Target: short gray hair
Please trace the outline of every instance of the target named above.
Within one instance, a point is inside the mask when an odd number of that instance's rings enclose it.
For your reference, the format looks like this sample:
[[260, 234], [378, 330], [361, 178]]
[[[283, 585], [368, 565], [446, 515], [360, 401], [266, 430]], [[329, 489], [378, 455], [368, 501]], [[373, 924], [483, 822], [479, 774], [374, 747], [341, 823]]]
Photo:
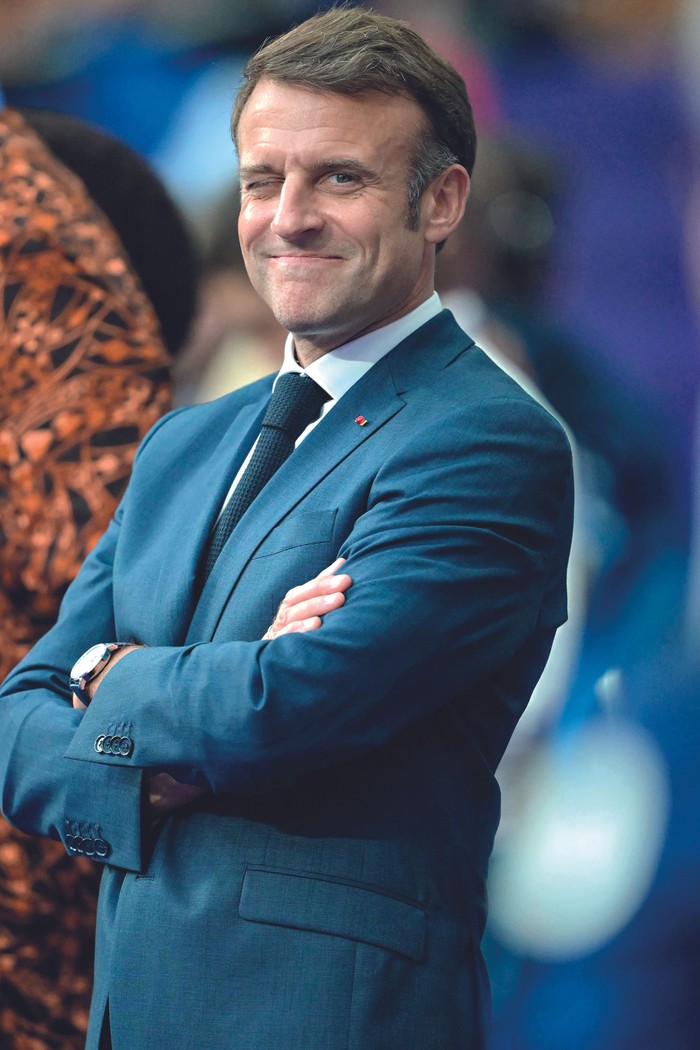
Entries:
[[410, 231], [418, 228], [420, 216], [420, 203], [426, 189], [435, 178], [453, 164], [458, 163], [458, 159], [448, 146], [438, 141], [428, 132], [424, 132], [418, 139], [412, 156], [407, 185], [407, 208], [406, 225]]

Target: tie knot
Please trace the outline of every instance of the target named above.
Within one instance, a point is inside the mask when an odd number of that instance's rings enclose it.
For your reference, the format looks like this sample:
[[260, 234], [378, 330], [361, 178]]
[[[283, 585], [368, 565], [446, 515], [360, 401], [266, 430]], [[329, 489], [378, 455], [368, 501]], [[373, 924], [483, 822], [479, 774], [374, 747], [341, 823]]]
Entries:
[[277, 379], [262, 425], [285, 431], [295, 441], [309, 424], [317, 418], [328, 395], [316, 382], [306, 375], [294, 372], [283, 374]]

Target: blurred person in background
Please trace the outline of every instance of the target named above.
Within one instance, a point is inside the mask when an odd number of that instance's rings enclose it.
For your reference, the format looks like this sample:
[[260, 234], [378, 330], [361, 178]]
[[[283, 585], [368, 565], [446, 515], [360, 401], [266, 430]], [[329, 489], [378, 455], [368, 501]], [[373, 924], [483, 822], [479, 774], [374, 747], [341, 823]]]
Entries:
[[[0, 107], [0, 538], [0, 680], [56, 620], [63, 593], [107, 525], [126, 486], [137, 442], [171, 404], [170, 363], [186, 336], [194, 311], [196, 267], [189, 235], [165, 191], [143, 160], [117, 140], [74, 118], [47, 111]], [[83, 1046], [90, 992], [97, 872], [91, 861], [68, 858], [60, 844], [28, 838], [1, 821], [0, 834], [0, 1043], [9, 1050], [65, 1049]]]
[[[693, 829], [700, 791], [693, 757], [698, 738], [696, 656], [689, 661], [680, 648], [688, 527], [687, 518], [691, 407], [697, 390], [697, 328], [688, 310], [696, 287], [683, 272], [685, 243], [696, 257], [699, 240], [683, 224], [696, 170], [673, 38], [675, 3], [481, 4], [490, 17], [507, 14], [508, 31], [491, 36], [507, 114], [521, 142], [481, 146], [469, 215], [443, 254], [442, 290], [460, 276], [470, 295], [455, 287], [443, 299], [455, 309], [454, 292], [500, 345], [527, 369], [572, 428], [583, 449], [591, 562], [591, 594], [579, 666], [556, 718], [508, 773], [505, 798], [516, 799], [496, 846], [490, 884], [492, 923], [486, 949], [495, 989], [497, 1050], [692, 1050], [697, 1045], [698, 1011], [693, 985], [699, 955], [697, 883], [700, 855]], [[697, 654], [697, 591], [691, 587], [687, 638]], [[685, 39], [697, 83], [697, 6], [693, 5], [696, 34]]]
[[[634, 600], [609, 604], [606, 620], [622, 641], [621, 617], [632, 627], [623, 643], [643, 658], [642, 621], [632, 624], [637, 611], [655, 616], [658, 645], [678, 632], [689, 546], [691, 434], [700, 373], [697, 320], [693, 312], [684, 259], [684, 229], [693, 171], [693, 130], [676, 40], [680, 0], [644, 0], [619, 5], [596, 0], [555, 3], [545, 0], [469, 0], [470, 19], [491, 51], [503, 117], [511, 132], [550, 157], [561, 175], [556, 203], [556, 231], [541, 299], [549, 321], [585, 352], [587, 370], [599, 376], [603, 390], [609, 378], [623, 394], [639, 432], [635, 441], [643, 445], [646, 415], [655, 433], [654, 465], [663, 459], [663, 486], [656, 496], [658, 528], [641, 538], [617, 532], [616, 543], [646, 548], [645, 567], [637, 560]], [[647, 502], [652, 497], [651, 484], [640, 478], [640, 491]], [[621, 445], [606, 417], [607, 440]], [[619, 574], [620, 596], [628, 582]], [[627, 453], [618, 446], [617, 460]]]
[[[505, 806], [490, 873], [491, 920], [485, 947], [493, 982], [497, 1048], [545, 1050], [666, 1045], [686, 1049], [694, 1025], [686, 987], [691, 949], [678, 945], [673, 927], [662, 930], [671, 903], [692, 922], [687, 893], [672, 884], [684, 863], [692, 873], [695, 853], [680, 829], [691, 800], [698, 797], [678, 759], [678, 743], [693, 722], [680, 702], [682, 667], [658, 656], [659, 642], [668, 650], [655, 603], [639, 600], [639, 590], [656, 559], [663, 534], [670, 480], [659, 422], [548, 310], [542, 293], [557, 232], [557, 199], [567, 174], [544, 153], [512, 136], [482, 137], [468, 214], [439, 259], [437, 284], [444, 302], [504, 367], [522, 374], [537, 396], [545, 395], [570, 427], [578, 443], [577, 516], [582, 573], [569, 588], [575, 616], [583, 615], [579, 649], [564, 666], [551, 660], [499, 769]], [[654, 953], [664, 958], [675, 992], [663, 991]], [[633, 981], [645, 981], [644, 1007], [634, 1004]]]

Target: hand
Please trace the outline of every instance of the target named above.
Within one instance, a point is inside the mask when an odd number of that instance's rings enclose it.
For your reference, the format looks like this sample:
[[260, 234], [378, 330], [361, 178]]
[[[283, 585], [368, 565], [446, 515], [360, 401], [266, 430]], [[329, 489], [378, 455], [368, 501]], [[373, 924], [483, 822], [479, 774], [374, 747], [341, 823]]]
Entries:
[[323, 615], [342, 606], [345, 600], [345, 592], [351, 585], [352, 581], [350, 576], [346, 574], [335, 575], [336, 571], [344, 564], [345, 559], [339, 558], [312, 580], [288, 591], [279, 608], [272, 624], [263, 636], [263, 640], [272, 640], [288, 633], [302, 633], [316, 629], [321, 626]]
[[165, 772], [156, 772], [148, 769], [145, 774], [145, 782], [148, 795], [148, 802], [152, 812], [160, 814], [170, 812], [187, 804], [208, 793], [208, 789], [179, 782]]
[[[132, 645], [119, 649], [113, 654], [105, 668], [87, 685], [87, 691], [92, 701], [100, 684], [113, 667], [126, 655], [133, 650], [142, 646]], [[86, 710], [87, 705], [82, 702], [74, 692], [72, 698], [73, 708], [79, 710]]]

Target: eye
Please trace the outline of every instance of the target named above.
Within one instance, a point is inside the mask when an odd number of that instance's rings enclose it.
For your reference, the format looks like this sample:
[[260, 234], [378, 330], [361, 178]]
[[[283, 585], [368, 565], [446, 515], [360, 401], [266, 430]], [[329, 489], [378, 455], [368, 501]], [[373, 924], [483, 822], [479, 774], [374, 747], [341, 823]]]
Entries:
[[354, 186], [359, 182], [357, 175], [343, 171], [329, 173], [327, 178], [331, 185], [339, 187]]
[[241, 189], [244, 194], [255, 196], [265, 196], [272, 192], [280, 180], [273, 177], [264, 177], [250, 180], [242, 183]]

